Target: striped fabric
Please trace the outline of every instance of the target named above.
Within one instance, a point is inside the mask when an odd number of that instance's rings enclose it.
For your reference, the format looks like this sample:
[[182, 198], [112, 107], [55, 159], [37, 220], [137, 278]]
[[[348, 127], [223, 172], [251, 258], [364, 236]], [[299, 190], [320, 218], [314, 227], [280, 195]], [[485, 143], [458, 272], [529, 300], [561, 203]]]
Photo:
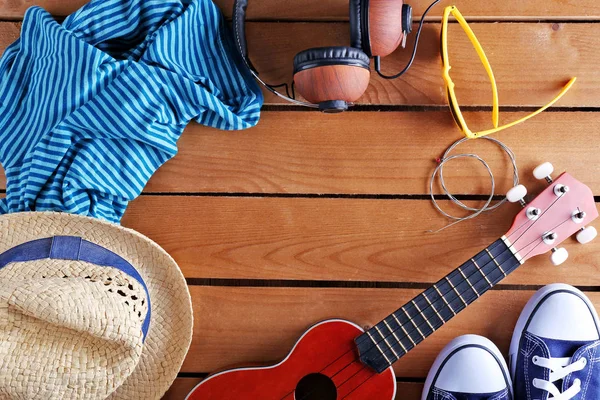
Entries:
[[30, 8], [25, 15], [21, 37], [6, 50], [0, 62], [0, 160], [7, 174], [7, 197], [0, 202], [0, 213], [28, 211], [60, 211], [91, 216], [114, 222], [120, 221], [128, 203], [138, 196], [155, 170], [177, 153], [176, 142], [190, 120], [219, 129], [232, 130], [249, 128], [257, 124], [263, 99], [261, 92], [239, 59], [220, 11], [210, 0], [94, 0], [59, 24], [42, 8]]

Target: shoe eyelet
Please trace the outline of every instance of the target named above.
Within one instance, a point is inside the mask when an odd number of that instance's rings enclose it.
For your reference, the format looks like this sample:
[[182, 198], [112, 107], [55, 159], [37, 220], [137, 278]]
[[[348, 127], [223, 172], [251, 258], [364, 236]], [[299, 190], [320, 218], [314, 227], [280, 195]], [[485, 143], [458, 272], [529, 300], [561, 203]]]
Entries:
[[539, 360], [538, 356], [534, 356], [532, 359], [532, 362], [536, 365], [538, 365]]
[[584, 366], [587, 365], [587, 357], [586, 359], [585, 357], [581, 359], [581, 361]]

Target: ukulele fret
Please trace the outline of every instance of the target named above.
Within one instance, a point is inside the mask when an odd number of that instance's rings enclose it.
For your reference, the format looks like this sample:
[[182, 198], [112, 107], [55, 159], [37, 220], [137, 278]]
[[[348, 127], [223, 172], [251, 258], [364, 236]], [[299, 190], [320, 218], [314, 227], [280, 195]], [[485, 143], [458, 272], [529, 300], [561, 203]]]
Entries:
[[496, 259], [488, 249], [486, 249], [487, 252], [492, 260], [496, 265], [500, 271], [501, 271], [505, 278], [507, 276], [506, 272], [505, 272]]
[[427, 324], [428, 324], [432, 331], [435, 331], [435, 328], [433, 327], [428, 319], [423, 313], [414, 300], [411, 300], [412, 303], [420, 314], [424, 319]]
[[408, 333], [401, 322], [399, 320], [397, 316], [396, 316], [394, 312], [392, 315], [395, 320], [402, 330], [405, 335], [411, 342], [413, 346], [413, 347], [417, 345], [416, 344], [412, 338]]
[[416, 329], [423, 339], [427, 338], [426, 337], [419, 328], [414, 321], [410, 316], [404, 307], [401, 307], [401, 309], [405, 314], [411, 323]]
[[392, 363], [384, 352], [379, 345], [379, 343], [375, 341], [370, 332], [371, 331], [368, 331], [366, 332], [368, 336], [375, 345], [376, 347], [383, 356], [387, 362], [391, 365]]
[[454, 291], [458, 296], [463, 303], [465, 307], [469, 306], [460, 293], [456, 288], [455, 286], [448, 277], [447, 275], [445, 278], [448, 283]]
[[482, 270], [481, 268], [475, 260], [476, 259], [472, 258], [471, 261], [475, 266], [485, 280], [492, 289], [493, 286], [492, 284], [486, 275]]
[[408, 351], [405, 347], [402, 342], [398, 337], [393, 329], [391, 328], [386, 319], [383, 320], [383, 321], [388, 330], [389, 330], [397, 342], [402, 348], [402, 349], [404, 352], [404, 354], [408, 353]]
[[375, 325], [375, 328], [386, 344], [390, 349], [396, 358], [397, 359], [401, 358], [400, 357], [400, 355], [398, 355], [392, 345], [391, 346], [387, 339], [383, 334], [379, 328], [378, 325]]
[[479, 292], [477, 290], [471, 283], [468, 278], [462, 270], [461, 267], [457, 267], [459, 272], [471, 288], [476, 295], [477, 298], [481, 297], [480, 296]]
[[456, 313], [444, 296], [440, 291], [436, 285], [435, 283], [433, 286], [433, 287], [436, 291], [440, 297], [444, 302], [449, 310], [451, 311], [454, 316], [456, 316]]
[[446, 323], [446, 321], [437, 310], [433, 304], [429, 299], [426, 294], [426, 292], [423, 292], [423, 296], [429, 305], [435, 313], [437, 316], [442, 322], [442, 323]]
[[[369, 331], [355, 339], [361, 362], [380, 373], [434, 332], [500, 281], [509, 273], [522, 264], [508, 248], [506, 243], [501, 239], [492, 244], [420, 294], [416, 296]], [[384, 345], [378, 344], [375, 338], [380, 338]]]

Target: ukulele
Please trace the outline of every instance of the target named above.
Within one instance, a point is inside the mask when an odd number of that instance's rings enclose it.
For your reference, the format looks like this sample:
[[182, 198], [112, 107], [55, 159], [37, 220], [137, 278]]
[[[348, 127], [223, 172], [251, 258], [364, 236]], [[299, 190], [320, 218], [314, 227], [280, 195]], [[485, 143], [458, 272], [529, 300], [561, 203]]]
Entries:
[[198, 385], [186, 400], [379, 400], [394, 399], [396, 395], [396, 380], [392, 365], [412, 349], [530, 258], [552, 251], [551, 261], [558, 266], [569, 256], [565, 249], [555, 247], [577, 231], [577, 240], [586, 244], [596, 236], [596, 229], [584, 226], [599, 216], [591, 190], [565, 172], [555, 181], [543, 173], [552, 167], [548, 162], [535, 170], [534, 175], [548, 181], [551, 185], [529, 204], [525, 204], [526, 189], [520, 185], [510, 190], [506, 198], [513, 202], [520, 202], [524, 208], [516, 217], [512, 226], [506, 234], [399, 309], [366, 331], [354, 323], [343, 320], [327, 320], [314, 325], [300, 338], [285, 360], [274, 366], [232, 369], [212, 375]]

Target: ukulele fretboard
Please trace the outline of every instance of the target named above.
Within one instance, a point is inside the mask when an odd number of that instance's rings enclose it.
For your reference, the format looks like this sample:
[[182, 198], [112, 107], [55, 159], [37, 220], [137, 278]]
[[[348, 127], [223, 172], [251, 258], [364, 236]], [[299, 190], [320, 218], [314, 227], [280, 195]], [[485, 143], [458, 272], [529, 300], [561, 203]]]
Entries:
[[381, 373], [418, 344], [517, 268], [520, 263], [508, 246], [504, 239], [500, 239], [455, 270], [357, 338], [356, 342], [361, 360], [365, 364]]

